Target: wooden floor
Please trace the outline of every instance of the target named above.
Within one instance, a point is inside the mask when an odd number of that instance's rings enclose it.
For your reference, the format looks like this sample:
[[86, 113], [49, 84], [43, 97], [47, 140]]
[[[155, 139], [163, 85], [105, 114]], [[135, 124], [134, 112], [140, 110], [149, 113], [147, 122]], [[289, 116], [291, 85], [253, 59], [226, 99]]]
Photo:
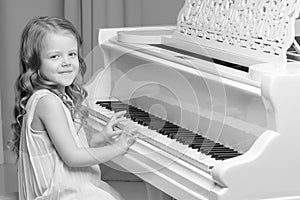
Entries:
[[[3, 164], [1, 165], [0, 166], [0, 200], [17, 200], [17, 170], [16, 165], [12, 164]], [[143, 182], [139, 182], [113, 181], [107, 181], [110, 185], [116, 189], [124, 198], [126, 200], [148, 200], [147, 196], [146, 187], [144, 183]]]
[[122, 196], [125, 200], [148, 200], [146, 188], [144, 183], [140, 182], [134, 182], [108, 181], [108, 183], [118, 191]]
[[17, 198], [17, 169], [15, 164], [1, 164], [0, 167], [0, 200], [16, 200]]

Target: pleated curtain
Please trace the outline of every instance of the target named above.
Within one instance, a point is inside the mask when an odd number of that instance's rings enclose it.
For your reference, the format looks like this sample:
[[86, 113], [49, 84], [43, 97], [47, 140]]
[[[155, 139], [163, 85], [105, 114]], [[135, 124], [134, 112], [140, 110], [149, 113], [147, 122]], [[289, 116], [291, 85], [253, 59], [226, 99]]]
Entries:
[[125, 27], [126, 26], [140, 26], [142, 21], [141, 10], [142, 3], [141, 0], [64, 0], [64, 12], [65, 18], [71, 21], [76, 27], [80, 32], [84, 42], [83, 43], [82, 54], [88, 66], [87, 71], [85, 76], [85, 80], [88, 80], [97, 69], [103, 67], [103, 56], [101, 51], [98, 45], [98, 34], [99, 28]]

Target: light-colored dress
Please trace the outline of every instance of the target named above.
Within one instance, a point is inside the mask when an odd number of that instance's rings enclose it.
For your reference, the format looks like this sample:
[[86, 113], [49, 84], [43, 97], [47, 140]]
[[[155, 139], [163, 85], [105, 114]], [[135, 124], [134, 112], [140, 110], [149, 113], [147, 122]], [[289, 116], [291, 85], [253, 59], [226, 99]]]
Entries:
[[79, 147], [88, 146], [84, 131], [77, 131], [76, 125], [72, 119], [69, 111], [60, 99], [59, 97], [47, 90], [43, 89], [36, 92], [29, 99], [26, 106], [26, 114], [23, 119], [20, 142], [20, 149], [18, 163], [19, 198], [19, 200], [73, 200], [111, 200], [122, 199], [117, 192], [105, 182], [101, 181], [101, 172], [98, 165], [87, 167], [69, 167], [62, 161], [50, 140], [46, 131], [36, 131], [31, 128], [31, 124], [33, 119], [35, 109], [39, 99], [47, 95], [54, 95], [59, 99], [63, 107], [73, 136], [76, 142]]

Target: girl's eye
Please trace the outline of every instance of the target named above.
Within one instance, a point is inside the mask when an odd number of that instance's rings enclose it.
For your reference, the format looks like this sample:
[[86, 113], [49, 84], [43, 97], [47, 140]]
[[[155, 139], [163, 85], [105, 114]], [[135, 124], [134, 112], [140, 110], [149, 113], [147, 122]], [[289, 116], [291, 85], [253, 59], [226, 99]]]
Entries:
[[71, 57], [76, 57], [77, 55], [78, 54], [74, 52], [69, 54]]
[[58, 55], [52, 55], [51, 54], [50, 59], [56, 59], [60, 56]]

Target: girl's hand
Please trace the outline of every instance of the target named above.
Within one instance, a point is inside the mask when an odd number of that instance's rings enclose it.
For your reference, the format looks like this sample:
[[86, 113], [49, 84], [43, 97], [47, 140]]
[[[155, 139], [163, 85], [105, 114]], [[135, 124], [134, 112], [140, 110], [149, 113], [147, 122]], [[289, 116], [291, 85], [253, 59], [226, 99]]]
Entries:
[[117, 143], [120, 148], [121, 148], [122, 152], [126, 153], [126, 152], [130, 146], [131, 146], [135, 143], [136, 139], [137, 138], [139, 133], [137, 132], [138, 128], [129, 128], [125, 129], [118, 139], [116, 143]]
[[117, 138], [122, 132], [122, 130], [117, 128], [116, 129], [116, 125], [122, 121], [125, 121], [126, 119], [121, 117], [123, 117], [125, 115], [126, 111], [122, 111], [115, 113], [104, 128], [102, 132], [104, 136], [107, 140], [111, 140]]

